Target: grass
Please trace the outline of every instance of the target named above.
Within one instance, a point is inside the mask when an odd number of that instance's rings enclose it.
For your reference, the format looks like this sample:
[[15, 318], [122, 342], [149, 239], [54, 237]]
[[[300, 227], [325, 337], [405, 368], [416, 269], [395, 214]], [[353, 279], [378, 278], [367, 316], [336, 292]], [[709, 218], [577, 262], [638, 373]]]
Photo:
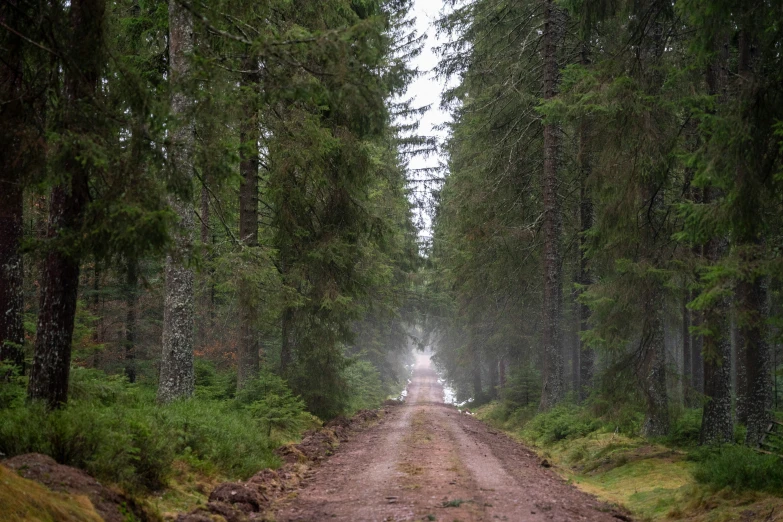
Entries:
[[20, 522], [34, 520], [44, 522], [99, 522], [103, 520], [97, 512], [89, 499], [85, 496], [72, 496], [52, 491], [36, 482], [25, 479], [0, 464], [0, 503], [3, 520], [10, 522]]
[[[24, 401], [24, 380], [0, 383], [0, 452], [8, 457], [33, 452], [49, 455], [59, 463], [83, 469], [100, 481], [118, 488], [162, 513], [185, 512], [205, 503], [210, 490], [221, 481], [246, 479], [263, 468], [276, 468], [281, 462], [273, 451], [282, 444], [297, 441], [304, 430], [320, 424], [319, 420], [304, 411], [304, 404], [291, 393], [284, 381], [266, 372], [237, 398], [233, 396], [234, 385], [231, 374], [218, 374], [213, 367], [203, 362], [197, 365], [196, 397], [164, 406], [156, 404], [155, 389], [151, 383], [129, 384], [125, 378], [73, 367], [68, 406], [50, 413], [40, 404], [30, 404]], [[70, 518], [60, 514], [52, 520], [89, 520], [89, 516]], [[30, 520], [48, 520], [42, 515], [29, 515]]]
[[[769, 460], [746, 448], [736, 446], [707, 450], [694, 449], [694, 435], [699, 433], [694, 412], [687, 412], [675, 421], [672, 438], [650, 441], [635, 435], [632, 422], [624, 423], [629, 429], [619, 430], [616, 423], [603, 423], [590, 417], [587, 410], [565, 405], [545, 415], [510, 414], [508, 407], [493, 403], [477, 409], [477, 417], [532, 447], [556, 466], [556, 470], [577, 487], [607, 502], [625, 507], [640, 521], [685, 520], [696, 522], [719, 522], [735, 520], [752, 520], [783, 521], [783, 488], [783, 464], [775, 456]], [[532, 420], [520, 422], [525, 417]]]

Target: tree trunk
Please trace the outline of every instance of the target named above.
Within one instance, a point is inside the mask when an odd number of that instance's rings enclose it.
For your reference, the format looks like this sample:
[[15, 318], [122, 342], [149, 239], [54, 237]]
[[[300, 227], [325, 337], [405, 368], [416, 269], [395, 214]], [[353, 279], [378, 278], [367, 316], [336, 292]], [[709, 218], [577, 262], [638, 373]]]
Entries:
[[648, 437], [663, 436], [667, 434], [669, 430], [668, 398], [666, 383], [666, 354], [664, 338], [664, 330], [662, 318], [662, 291], [658, 286], [658, 282], [652, 282], [645, 301], [644, 310], [645, 323], [643, 331], [643, 347], [642, 372], [646, 405], [645, 418], [641, 433]]
[[488, 369], [489, 386], [488, 395], [489, 399], [493, 400], [497, 398], [498, 394], [498, 359], [496, 356], [492, 356]]
[[687, 405], [687, 398], [693, 381], [690, 324], [690, 312], [687, 307], [689, 291], [685, 290], [682, 297], [682, 306], [681, 310], [682, 328], [681, 334], [683, 349], [683, 397]]
[[470, 352], [471, 368], [471, 376], [472, 378], [474, 395], [473, 400], [478, 403], [482, 402], [484, 398], [481, 371], [481, 362], [480, 351], [472, 341], [469, 348]]
[[[587, 183], [592, 171], [591, 157], [589, 147], [589, 130], [587, 121], [583, 119], [579, 128], [579, 146], [577, 158], [580, 171], [580, 209], [579, 270], [578, 283], [585, 288], [592, 284], [592, 279], [588, 266], [588, 259], [586, 254], [587, 242], [587, 232], [593, 227], [593, 206]], [[595, 355], [593, 350], [584, 340], [578, 339], [580, 347], [579, 359], [580, 363], [580, 373], [578, 395], [580, 401], [584, 401], [591, 392], [594, 369], [594, 363]], [[589, 327], [588, 321], [590, 314], [589, 307], [585, 304], [579, 304], [579, 324], [580, 334], [587, 331]], [[582, 51], [582, 63], [587, 66], [590, 62], [586, 43]]]
[[500, 394], [502, 395], [502, 391], [506, 385], [506, 374], [505, 361], [503, 356], [498, 359], [498, 386]]
[[[240, 172], [241, 176], [239, 196], [240, 214], [239, 220], [240, 238], [245, 247], [258, 247], [258, 176], [259, 156], [258, 141], [259, 137], [257, 111], [252, 95], [245, 107], [240, 135]], [[250, 281], [241, 281], [239, 289], [240, 342], [239, 350], [237, 387], [241, 388], [257, 375], [259, 367], [259, 348], [258, 333], [256, 327], [257, 314], [255, 294]], [[257, 88], [257, 75], [246, 73], [242, 77], [243, 86], [252, 92]], [[258, 67], [257, 60], [250, 58], [244, 64], [244, 70], [253, 70]]]
[[[740, 365], [744, 366], [745, 385], [742, 391], [746, 398], [743, 408], [747, 423], [746, 445], [757, 446], [769, 423], [773, 389], [770, 364], [771, 355], [767, 335], [767, 289], [764, 277], [750, 271], [738, 283], [737, 300], [739, 331], [738, 356]], [[750, 177], [753, 170], [742, 163], [741, 158], [737, 168], [737, 182], [742, 200], [749, 210], [740, 226], [739, 248], [743, 268], [751, 267], [758, 263], [763, 244], [759, 223], [763, 220], [758, 214], [758, 191]], [[739, 58], [738, 63], [740, 87], [739, 92], [743, 99], [748, 99], [755, 88], [750, 53], [750, 36], [746, 30], [741, 30], [739, 40]]]
[[138, 261], [135, 259], [130, 259], [127, 263], [125, 296], [126, 304], [125, 339], [125, 373], [130, 383], [136, 382], [136, 349], [135, 345], [136, 339], [137, 317], [138, 287]]
[[[73, 243], [83, 225], [84, 215], [89, 198], [88, 182], [90, 165], [84, 164], [79, 144], [69, 144], [58, 167], [62, 169], [64, 180], [53, 187], [50, 200], [50, 210], [47, 235], [53, 245], [45, 258], [41, 280], [40, 304], [33, 363], [28, 388], [28, 396], [32, 399], [45, 401], [50, 408], [59, 407], [67, 402], [71, 349], [78, 290], [80, 253]], [[93, 132], [95, 122], [92, 113], [90, 100], [95, 94], [103, 65], [103, 60], [100, 51], [104, 47], [103, 36], [104, 0], [72, 0], [69, 11], [70, 31], [68, 50], [69, 60], [62, 65], [64, 73], [64, 105], [58, 126], [72, 132]]]
[[[24, 331], [22, 315], [24, 302], [23, 293], [23, 274], [22, 257], [19, 251], [23, 230], [23, 191], [21, 181], [14, 170], [12, 160], [14, 156], [13, 143], [8, 143], [5, 136], [14, 126], [4, 119], [4, 130], [0, 132], [0, 206], [0, 361], [15, 366], [20, 373], [24, 371]], [[5, 116], [6, 111], [1, 111], [0, 116]]]
[[201, 346], [206, 346], [209, 342], [208, 338], [213, 326], [213, 314], [212, 312], [214, 303], [212, 278], [213, 268], [211, 264], [212, 256], [209, 248], [211, 235], [210, 224], [210, 195], [208, 186], [209, 180], [207, 173], [203, 173], [200, 197], [200, 236], [202, 245], [205, 250], [205, 257], [206, 269], [202, 274], [201, 290], [198, 335], [197, 344]]
[[[194, 389], [193, 349], [194, 311], [194, 273], [186, 264], [191, 251], [195, 225], [193, 203], [173, 196], [169, 201], [179, 220], [173, 249], [166, 258], [164, 315], [158, 401], [164, 403], [192, 396]], [[193, 101], [185, 86], [190, 73], [189, 58], [194, 46], [192, 14], [176, 0], [169, 0], [169, 72], [172, 89], [171, 102], [171, 115], [178, 120], [178, 125], [172, 132], [172, 146], [170, 150], [170, 159], [174, 172], [186, 179], [191, 179], [193, 174], [194, 127], [192, 117]]]
[[[22, 257], [19, 251], [23, 233], [23, 196], [22, 173], [18, 165], [19, 157], [23, 154], [21, 132], [25, 122], [25, 105], [20, 93], [23, 79], [22, 64], [22, 54], [23, 40], [9, 31], [3, 40], [4, 60], [0, 61], [0, 98], [3, 102], [0, 106], [0, 162], [0, 363], [12, 364], [21, 374], [24, 370], [23, 283], [23, 272]], [[0, 19], [10, 22], [16, 18], [16, 7], [9, 3], [3, 3], [0, 7]]]
[[[560, 227], [560, 210], [557, 192], [558, 186], [557, 160], [559, 145], [559, 131], [556, 124], [546, 121], [544, 127], [543, 213], [544, 256], [543, 327], [542, 337], [543, 383], [540, 410], [548, 410], [562, 400], [564, 394], [561, 320], [562, 292], [561, 258], [559, 241]], [[544, 75], [543, 92], [545, 101], [555, 97], [558, 78], [557, 49], [558, 27], [558, 13], [553, 0], [544, 0], [544, 24], [543, 33]]]
[[[717, 301], [703, 311], [703, 324], [712, 334], [703, 336], [704, 393], [707, 401], [704, 407], [700, 439], [701, 444], [716, 444], [733, 442], [733, 430], [731, 384], [731, 354], [730, 331], [728, 321], [729, 306], [727, 298], [721, 296]], [[710, 265], [719, 262], [727, 248], [725, 238], [714, 237], [705, 246], [705, 256]], [[706, 189], [704, 199], [705, 205], [716, 200], [717, 189]]]
[[283, 312], [282, 317], [282, 337], [280, 359], [280, 363], [281, 373], [284, 374], [288, 370], [292, 363], [294, 344], [293, 334], [294, 332], [294, 326], [293, 322], [294, 316], [294, 312], [292, 308], [286, 307]]

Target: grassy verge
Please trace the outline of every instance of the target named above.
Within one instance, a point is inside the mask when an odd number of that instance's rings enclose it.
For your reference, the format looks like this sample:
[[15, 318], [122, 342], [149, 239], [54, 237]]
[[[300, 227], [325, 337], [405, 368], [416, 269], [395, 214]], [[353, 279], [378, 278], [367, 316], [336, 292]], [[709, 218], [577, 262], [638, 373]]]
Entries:
[[142, 499], [162, 514], [186, 511], [204, 503], [214, 485], [225, 480], [244, 480], [263, 468], [276, 468], [281, 463], [273, 450], [286, 443], [298, 441], [303, 430], [319, 425], [320, 421], [305, 411], [303, 402], [292, 393], [283, 380], [266, 372], [236, 395], [233, 375], [218, 373], [211, 365], [200, 363], [197, 368], [196, 397], [163, 406], [156, 403], [155, 388], [151, 383], [130, 384], [123, 378], [80, 368], [73, 368], [69, 402], [65, 408], [49, 413], [41, 404], [29, 404], [24, 399], [24, 381], [0, 383], [0, 453], [7, 457], [29, 453], [40, 453], [51, 456], [59, 463], [85, 470], [103, 483], [115, 486], [137, 499]]
[[739, 520], [783, 521], [783, 462], [775, 457], [765, 457], [743, 447], [731, 446], [701, 450], [693, 445], [693, 413], [686, 413], [675, 422], [672, 437], [666, 440], [650, 441], [634, 435], [631, 421], [621, 430], [621, 424], [604, 422], [590, 416], [587, 410], [573, 406], [565, 406], [543, 415], [536, 415], [531, 411], [511, 411], [496, 402], [477, 409], [478, 417], [531, 447], [555, 465], [558, 472], [580, 489], [611, 503], [622, 505], [642, 521], [677, 520], [716, 522]]
[[20, 522], [33, 520], [48, 522], [99, 522], [103, 520], [97, 512], [89, 499], [85, 496], [71, 496], [61, 493], [54, 492], [35, 482], [23, 478], [7, 468], [0, 466], [0, 503], [3, 520], [10, 522]]

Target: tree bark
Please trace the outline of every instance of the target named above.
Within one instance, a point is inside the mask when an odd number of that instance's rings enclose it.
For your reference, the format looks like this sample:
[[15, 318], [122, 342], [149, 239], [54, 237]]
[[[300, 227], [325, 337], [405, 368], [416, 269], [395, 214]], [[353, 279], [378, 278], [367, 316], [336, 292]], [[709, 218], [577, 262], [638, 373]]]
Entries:
[[[4, 60], [0, 61], [0, 113], [0, 165], [0, 362], [14, 366], [21, 374], [24, 370], [24, 341], [23, 310], [24, 306], [22, 257], [19, 251], [23, 233], [23, 195], [22, 172], [19, 164], [23, 151], [21, 131], [25, 124], [25, 104], [21, 95], [23, 79], [22, 62], [23, 40], [8, 31], [1, 45], [5, 47]], [[3, 2], [0, 6], [0, 19], [15, 25], [17, 7]]]
[[[239, 196], [240, 215], [239, 219], [240, 239], [245, 247], [258, 247], [258, 180], [259, 152], [258, 143], [259, 135], [257, 111], [252, 95], [245, 107], [240, 135], [240, 170], [241, 178]], [[239, 289], [240, 340], [239, 350], [237, 387], [241, 388], [258, 374], [259, 364], [259, 344], [256, 326], [257, 314], [255, 295], [250, 281], [241, 281]], [[258, 79], [256, 74], [244, 73], [242, 79], [243, 86], [252, 93], [257, 89]], [[244, 64], [244, 70], [255, 70], [258, 66], [257, 60], [249, 57]]]
[[198, 329], [198, 344], [205, 347], [209, 342], [208, 338], [213, 327], [214, 283], [212, 282], [213, 268], [211, 264], [212, 259], [212, 255], [209, 249], [210, 241], [210, 210], [209, 177], [207, 173], [203, 173], [200, 197], [200, 236], [202, 245], [205, 250], [205, 262], [207, 267], [202, 276], [200, 301], [199, 305], [201, 309], [199, 313], [201, 319]]
[[484, 397], [483, 390], [481, 370], [481, 362], [480, 351], [472, 340], [469, 346], [471, 365], [471, 375], [473, 386], [474, 395], [472, 400], [479, 403], [482, 402]]
[[5, 134], [11, 134], [14, 125], [5, 119], [6, 111], [1, 111], [0, 116], [4, 121], [0, 147], [0, 361], [14, 366], [20, 373], [24, 371], [24, 331], [22, 314], [24, 305], [22, 256], [19, 251], [23, 232], [23, 193], [22, 184], [13, 166], [14, 150], [13, 138], [7, 141]]
[[493, 400], [497, 398], [498, 394], [498, 360], [497, 356], [492, 356], [490, 362], [488, 366], [488, 375], [489, 383], [488, 395], [489, 399]]
[[681, 333], [683, 349], [683, 398], [687, 405], [687, 397], [693, 382], [690, 324], [690, 312], [687, 307], [688, 299], [688, 291], [684, 290], [682, 298], [682, 306], [681, 311], [682, 329]]
[[[178, 217], [178, 225], [173, 249], [166, 258], [164, 315], [158, 401], [164, 403], [192, 396], [194, 389], [193, 344], [194, 340], [194, 273], [186, 264], [191, 251], [195, 227], [193, 203], [174, 196], [169, 202]], [[193, 171], [194, 127], [192, 117], [193, 99], [187, 92], [186, 84], [190, 73], [189, 57], [194, 47], [192, 14], [176, 0], [169, 0], [169, 72], [172, 89], [171, 102], [171, 115], [179, 121], [172, 134], [172, 146], [170, 150], [170, 159], [174, 172], [188, 180], [192, 179]]]
[[666, 353], [664, 339], [664, 327], [662, 319], [662, 291], [658, 286], [658, 282], [653, 281], [646, 297], [644, 308], [645, 325], [643, 330], [642, 363], [642, 372], [646, 402], [645, 420], [641, 431], [646, 437], [664, 436], [669, 432], [669, 426], [668, 397], [666, 383]]
[[294, 310], [290, 307], [286, 307], [282, 314], [282, 337], [280, 359], [280, 367], [283, 374], [289, 369], [293, 361], [294, 340], [293, 336], [294, 332]]
[[[758, 274], [750, 271], [737, 283], [737, 302], [739, 330], [738, 356], [739, 364], [743, 366], [745, 380], [742, 392], [746, 399], [743, 408], [747, 423], [746, 445], [757, 446], [771, 418], [769, 410], [773, 401], [773, 387], [770, 364], [771, 355], [767, 335], [767, 292], [766, 281]], [[759, 224], [763, 219], [758, 215], [759, 201], [758, 191], [751, 177], [752, 169], [745, 165], [741, 156], [736, 171], [738, 188], [747, 210], [739, 227], [738, 244], [743, 268], [751, 267], [758, 263], [763, 244], [762, 235]], [[743, 29], [740, 33], [738, 67], [741, 99], [749, 99], [755, 88], [750, 52], [751, 35]]]
[[[562, 400], [564, 394], [561, 319], [562, 299], [562, 282], [560, 244], [560, 210], [557, 192], [558, 185], [557, 159], [559, 147], [559, 130], [553, 122], [545, 121], [544, 126], [543, 215], [544, 262], [542, 355], [543, 367], [543, 382], [540, 409], [545, 412]], [[558, 24], [558, 13], [553, 0], [543, 0], [544, 18], [543, 39], [544, 69], [543, 96], [546, 101], [556, 96], [558, 77], [557, 52]]]
[[[716, 444], [732, 442], [734, 428], [732, 414], [731, 379], [731, 349], [728, 298], [721, 296], [702, 312], [702, 326], [711, 333], [702, 337], [704, 392], [707, 403], [704, 405], [700, 439], [701, 444]], [[728, 50], [721, 37], [716, 37], [715, 47], [720, 49], [715, 62], [711, 64], [707, 71], [707, 83], [710, 94], [719, 96], [720, 102], [726, 102], [723, 90], [727, 84], [726, 73], [726, 66], [728, 58]], [[704, 248], [704, 256], [709, 265], [716, 265], [726, 253], [728, 246], [726, 238], [718, 235], [709, 240]], [[708, 205], [716, 201], [721, 195], [721, 191], [713, 187], [703, 189], [703, 204]]]
[[126, 275], [126, 286], [125, 291], [126, 309], [125, 332], [125, 373], [130, 383], [134, 383], [137, 377], [136, 362], [136, 340], [137, 318], [138, 288], [138, 261], [135, 259], [130, 259], [127, 264]]
[[[50, 408], [56, 408], [67, 402], [71, 349], [78, 290], [80, 254], [79, 247], [73, 244], [84, 220], [84, 215], [89, 198], [89, 166], [81, 160], [82, 152], [78, 143], [71, 143], [63, 154], [60, 166], [64, 180], [53, 187], [50, 200], [50, 211], [47, 235], [52, 246], [45, 259], [41, 281], [41, 295], [33, 363], [28, 388], [28, 398], [45, 401]], [[72, 0], [69, 12], [70, 31], [67, 49], [69, 60], [62, 64], [64, 72], [64, 104], [58, 126], [75, 133], [95, 131], [91, 99], [95, 94], [103, 65], [100, 50], [104, 48], [103, 36], [104, 0]]]
[[[707, 401], [704, 407], [700, 439], [701, 444], [727, 443], [733, 441], [733, 430], [731, 384], [731, 346], [729, 338], [729, 326], [727, 321], [729, 306], [726, 298], [719, 298], [718, 302], [705, 309], [703, 317], [704, 324], [712, 334], [703, 336], [704, 350], [704, 391]], [[726, 248], [724, 239], [714, 237], [707, 245], [705, 255], [712, 264], [721, 258]]]
[[[588, 123], [584, 117], [579, 126], [579, 146], [577, 157], [580, 173], [580, 220], [579, 257], [579, 272], [578, 283], [585, 288], [592, 284], [592, 278], [589, 270], [586, 252], [587, 244], [587, 232], [593, 227], [593, 205], [588, 186], [588, 181], [592, 171], [592, 166], [589, 139], [589, 128]], [[581, 340], [581, 334], [578, 341], [580, 347], [579, 352], [580, 372], [578, 394], [579, 401], [584, 401], [591, 391], [594, 371], [595, 352], [586, 342]], [[589, 307], [585, 304], [579, 304], [579, 326], [580, 334], [586, 332], [589, 328], [588, 322], [590, 314]], [[583, 43], [581, 55], [581, 63], [586, 66], [590, 64], [588, 43]]]

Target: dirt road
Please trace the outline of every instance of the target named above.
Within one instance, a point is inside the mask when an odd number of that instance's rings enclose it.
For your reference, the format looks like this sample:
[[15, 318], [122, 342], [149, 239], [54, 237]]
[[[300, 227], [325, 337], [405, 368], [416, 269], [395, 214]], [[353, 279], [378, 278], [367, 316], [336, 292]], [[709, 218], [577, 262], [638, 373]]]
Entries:
[[506, 520], [511, 521], [618, 521], [612, 511], [592, 497], [567, 484], [550, 470], [542, 467], [540, 459], [524, 447], [443, 402], [443, 390], [427, 359], [420, 358], [415, 369], [405, 405], [397, 407], [378, 424], [341, 445], [336, 454], [317, 470], [292, 502], [276, 515], [279, 521], [311, 521], [334, 520], [367, 521], [406, 521], [433, 520], [454, 522]]

